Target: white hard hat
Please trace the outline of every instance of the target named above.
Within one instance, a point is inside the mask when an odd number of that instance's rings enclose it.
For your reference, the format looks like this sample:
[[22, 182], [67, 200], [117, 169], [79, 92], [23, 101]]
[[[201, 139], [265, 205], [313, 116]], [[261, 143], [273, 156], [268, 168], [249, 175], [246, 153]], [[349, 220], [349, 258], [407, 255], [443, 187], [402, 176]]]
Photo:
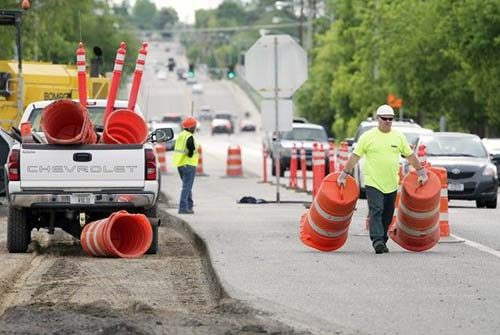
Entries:
[[393, 108], [388, 105], [384, 104], [377, 108], [376, 115], [390, 115], [394, 116], [394, 112]]

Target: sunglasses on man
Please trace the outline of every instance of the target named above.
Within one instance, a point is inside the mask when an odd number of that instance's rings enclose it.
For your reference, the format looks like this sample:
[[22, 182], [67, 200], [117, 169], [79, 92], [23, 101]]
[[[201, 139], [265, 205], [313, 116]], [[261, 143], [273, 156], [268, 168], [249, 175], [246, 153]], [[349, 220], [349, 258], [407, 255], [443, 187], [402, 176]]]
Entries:
[[394, 118], [392, 117], [385, 117], [379, 116], [380, 119], [384, 121], [393, 121]]

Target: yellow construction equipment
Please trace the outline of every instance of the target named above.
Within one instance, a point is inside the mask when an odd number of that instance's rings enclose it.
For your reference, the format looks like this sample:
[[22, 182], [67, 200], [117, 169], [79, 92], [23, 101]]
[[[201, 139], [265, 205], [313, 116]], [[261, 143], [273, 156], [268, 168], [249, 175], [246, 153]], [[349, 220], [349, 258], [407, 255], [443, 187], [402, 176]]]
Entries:
[[[77, 73], [76, 66], [70, 65], [44, 63], [40, 62], [23, 62], [22, 72], [23, 76], [22, 80], [23, 84], [21, 101], [23, 105], [21, 109], [18, 99], [18, 85], [19, 81], [18, 74], [18, 61], [0, 61], [0, 119], [1, 127], [8, 131], [11, 126], [17, 126], [24, 109], [31, 102], [42, 100], [50, 100], [67, 98], [72, 99], [78, 99]], [[92, 99], [106, 99], [109, 88], [109, 79], [102, 77], [87, 77], [87, 96]]]

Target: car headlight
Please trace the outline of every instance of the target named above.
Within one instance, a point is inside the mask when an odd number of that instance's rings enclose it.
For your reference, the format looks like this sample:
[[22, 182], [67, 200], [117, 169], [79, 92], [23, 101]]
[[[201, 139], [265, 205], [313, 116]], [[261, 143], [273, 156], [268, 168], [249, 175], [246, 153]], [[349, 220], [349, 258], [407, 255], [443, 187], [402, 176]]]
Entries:
[[482, 174], [484, 176], [491, 176], [496, 178], [497, 176], [497, 170], [496, 166], [490, 163], [486, 165]]

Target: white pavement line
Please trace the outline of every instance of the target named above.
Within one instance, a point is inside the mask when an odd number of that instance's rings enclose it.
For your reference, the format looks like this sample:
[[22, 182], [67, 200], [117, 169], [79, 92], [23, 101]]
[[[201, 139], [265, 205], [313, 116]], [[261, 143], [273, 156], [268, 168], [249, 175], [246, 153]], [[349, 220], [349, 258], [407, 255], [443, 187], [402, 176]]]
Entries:
[[500, 251], [493, 249], [481, 244], [464, 238], [453, 234], [449, 235], [453, 237], [460, 240], [463, 240], [465, 244], [469, 246], [490, 254], [500, 258]]

